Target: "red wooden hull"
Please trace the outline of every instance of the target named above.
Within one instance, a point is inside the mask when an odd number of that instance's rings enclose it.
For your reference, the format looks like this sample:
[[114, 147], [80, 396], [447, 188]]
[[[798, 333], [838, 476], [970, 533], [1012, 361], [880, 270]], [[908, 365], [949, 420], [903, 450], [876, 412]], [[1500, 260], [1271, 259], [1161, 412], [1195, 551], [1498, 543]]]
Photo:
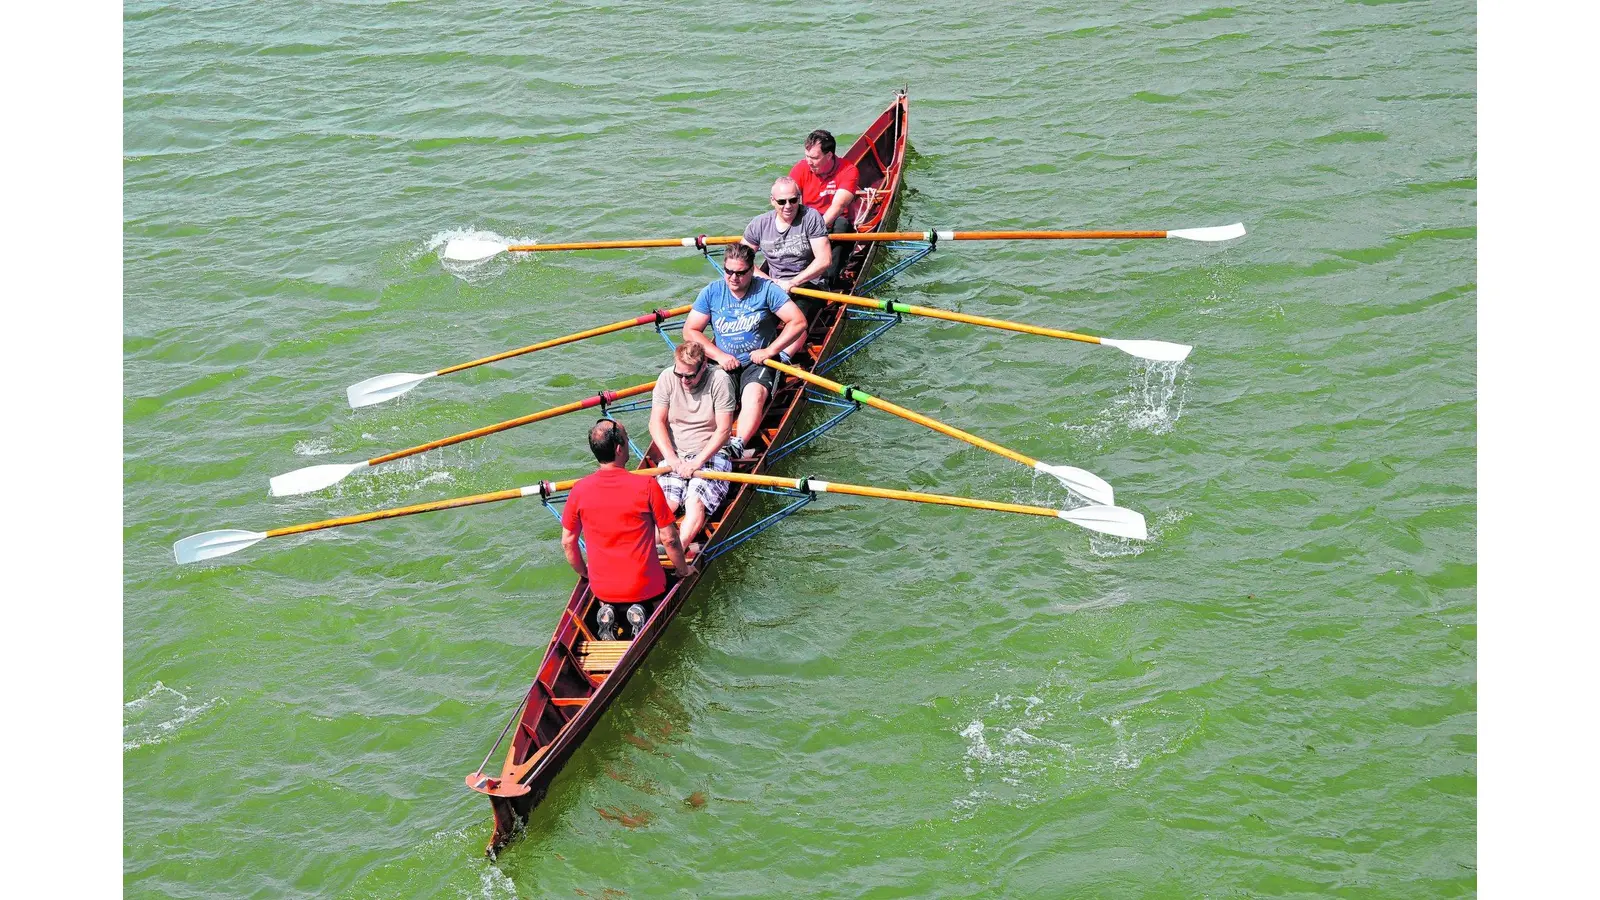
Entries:
[[[569, 758], [640, 665], [695, 588], [701, 574], [677, 580], [630, 643], [596, 641], [593, 632], [594, 599], [585, 579], [576, 584], [515, 724], [508, 752], [498, 778], [475, 773], [467, 779], [469, 787], [489, 796], [494, 811], [494, 831], [487, 850], [492, 857], [512, 839]], [[858, 233], [888, 230], [895, 216], [906, 145], [908, 98], [898, 93], [894, 103], [842, 154], [859, 167], [863, 194], [855, 210]], [[769, 451], [789, 439], [804, 407], [804, 386], [795, 378], [783, 377], [767, 409], [753, 462], [739, 464], [741, 470], [765, 473]], [[845, 307], [827, 303], [815, 314], [807, 334], [808, 354], [795, 362], [810, 370], [838, 349], [846, 324]], [[756, 496], [755, 488], [737, 484], [706, 528], [705, 552], [737, 532], [746, 508]], [[881, 246], [877, 243], [853, 244], [841, 278], [851, 291], [868, 276]], [[653, 444], [641, 466], [659, 458]]]

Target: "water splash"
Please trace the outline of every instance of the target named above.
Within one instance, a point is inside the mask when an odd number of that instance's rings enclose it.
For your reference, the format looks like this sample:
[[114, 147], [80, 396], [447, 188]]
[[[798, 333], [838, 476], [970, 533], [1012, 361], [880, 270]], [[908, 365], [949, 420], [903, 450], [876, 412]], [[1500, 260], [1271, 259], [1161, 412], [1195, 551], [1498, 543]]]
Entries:
[[330, 439], [325, 437], [312, 440], [297, 441], [293, 448], [293, 453], [298, 456], [311, 457], [326, 455], [332, 452]]
[[538, 254], [522, 254], [500, 253], [483, 260], [473, 261], [462, 261], [445, 259], [442, 254], [445, 244], [451, 240], [460, 239], [480, 240], [506, 244], [533, 243], [533, 238], [505, 236], [494, 232], [468, 228], [442, 230], [430, 237], [423, 247], [419, 248], [408, 257], [408, 263], [429, 255], [435, 255], [445, 271], [470, 284], [483, 284], [501, 276], [523, 256], [530, 260]]
[[163, 742], [216, 705], [226, 703], [218, 696], [197, 705], [192, 703], [186, 695], [157, 681], [153, 687], [142, 696], [124, 704], [123, 748], [124, 752]]
[[1130, 375], [1126, 391], [1097, 413], [1089, 424], [1064, 423], [1059, 427], [1088, 437], [1101, 450], [1109, 438], [1118, 431], [1169, 434], [1181, 416], [1188, 396], [1190, 366], [1186, 363], [1164, 362], [1145, 362], [1135, 367]]

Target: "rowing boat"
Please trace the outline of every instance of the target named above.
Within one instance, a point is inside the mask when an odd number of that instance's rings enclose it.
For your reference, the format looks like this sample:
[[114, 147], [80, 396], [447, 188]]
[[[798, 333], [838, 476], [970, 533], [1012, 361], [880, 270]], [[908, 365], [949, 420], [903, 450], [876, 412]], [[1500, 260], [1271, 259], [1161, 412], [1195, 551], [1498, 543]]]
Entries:
[[[508, 726], [510, 744], [497, 776], [478, 770], [466, 776], [467, 787], [490, 798], [495, 826], [486, 851], [493, 857], [513, 838], [579, 745], [640, 666], [715, 559], [737, 533], [757, 490], [753, 484], [737, 484], [707, 525], [700, 544], [689, 547], [689, 559], [701, 562], [687, 577], [677, 577], [667, 560], [670, 589], [635, 635], [626, 640], [599, 640], [596, 602], [586, 579], [579, 579], [561, 615], [530, 688]], [[900, 91], [892, 103], [842, 155], [859, 169], [861, 190], [851, 211], [856, 233], [871, 234], [893, 227], [907, 140], [907, 96]], [[784, 375], [773, 394], [757, 436], [749, 443], [756, 455], [739, 463], [738, 470], [764, 475], [794, 431], [806, 402], [804, 381]], [[835, 354], [849, 318], [843, 304], [825, 303], [811, 316], [805, 350], [793, 363], [803, 371], [814, 372]], [[883, 242], [862, 242], [834, 249], [849, 254], [839, 278], [841, 292], [855, 294], [871, 271]], [[639, 468], [657, 465], [661, 455], [652, 443]]]

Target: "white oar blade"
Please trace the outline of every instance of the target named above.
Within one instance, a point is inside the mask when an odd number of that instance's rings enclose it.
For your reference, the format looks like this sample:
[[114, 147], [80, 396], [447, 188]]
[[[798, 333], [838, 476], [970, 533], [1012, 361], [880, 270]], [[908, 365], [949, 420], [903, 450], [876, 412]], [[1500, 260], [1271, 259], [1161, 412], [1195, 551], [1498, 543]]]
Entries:
[[360, 408], [385, 402], [408, 392], [427, 379], [434, 377], [435, 373], [420, 374], [406, 373], [390, 373], [365, 380], [347, 388], [347, 398], [351, 408]]
[[1118, 340], [1102, 338], [1100, 342], [1104, 345], [1114, 347], [1136, 357], [1152, 361], [1171, 362], [1180, 362], [1186, 359], [1192, 350], [1192, 346], [1170, 342], [1149, 340]]
[[461, 238], [463, 239], [452, 239], [447, 242], [442, 255], [444, 259], [461, 262], [474, 262], [489, 258], [508, 249], [507, 244], [487, 240]]
[[1177, 238], [1202, 242], [1217, 242], [1229, 240], [1245, 236], [1247, 231], [1242, 223], [1235, 223], [1230, 225], [1200, 228], [1167, 231], [1167, 238]]
[[1090, 530], [1136, 540], [1147, 540], [1146, 522], [1142, 514], [1120, 507], [1105, 505], [1093, 505], [1058, 512], [1058, 517]]
[[321, 490], [339, 482], [351, 473], [367, 466], [366, 462], [351, 464], [328, 464], [302, 468], [270, 478], [270, 495], [277, 497], [296, 495]]
[[181, 539], [173, 545], [175, 558], [178, 564], [192, 563], [230, 554], [248, 547], [268, 537], [265, 533], [227, 529], [206, 532]]
[[1072, 466], [1050, 464], [1038, 462], [1035, 469], [1055, 477], [1063, 486], [1093, 503], [1111, 506], [1114, 502], [1114, 492], [1110, 484], [1092, 473]]

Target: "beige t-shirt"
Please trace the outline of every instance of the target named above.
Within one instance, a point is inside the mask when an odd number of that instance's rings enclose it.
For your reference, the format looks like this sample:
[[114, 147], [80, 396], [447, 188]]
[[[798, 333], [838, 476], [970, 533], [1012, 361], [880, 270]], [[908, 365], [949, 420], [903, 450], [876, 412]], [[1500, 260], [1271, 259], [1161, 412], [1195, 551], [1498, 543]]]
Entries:
[[737, 411], [737, 403], [731, 378], [726, 371], [707, 360], [707, 375], [703, 376], [696, 391], [691, 392], [684, 387], [684, 380], [677, 377], [672, 366], [668, 366], [658, 377], [652, 396], [654, 406], [666, 406], [669, 431], [678, 456], [684, 458], [697, 455], [716, 432], [715, 413], [722, 411], [732, 414]]

